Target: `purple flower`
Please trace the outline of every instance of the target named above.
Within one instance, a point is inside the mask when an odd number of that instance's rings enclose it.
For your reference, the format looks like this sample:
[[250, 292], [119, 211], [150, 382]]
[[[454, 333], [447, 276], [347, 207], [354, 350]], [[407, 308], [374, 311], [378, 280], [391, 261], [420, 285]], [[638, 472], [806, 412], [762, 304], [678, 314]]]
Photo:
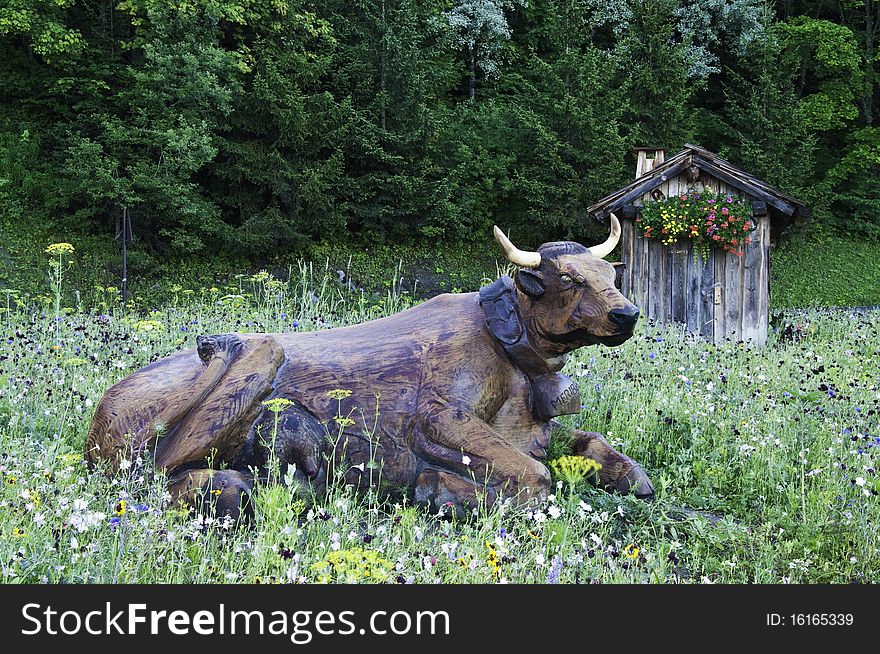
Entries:
[[109, 523], [112, 528], [114, 528], [120, 525], [121, 523], [121, 518], [119, 517], [112, 517], [109, 519]]
[[297, 328], [299, 325], [299, 324], [298, 320], [294, 320], [291, 324], [293, 328]]
[[546, 582], [548, 584], [558, 584], [562, 568], [562, 559], [556, 554], [551, 561], [551, 565], [548, 571]]

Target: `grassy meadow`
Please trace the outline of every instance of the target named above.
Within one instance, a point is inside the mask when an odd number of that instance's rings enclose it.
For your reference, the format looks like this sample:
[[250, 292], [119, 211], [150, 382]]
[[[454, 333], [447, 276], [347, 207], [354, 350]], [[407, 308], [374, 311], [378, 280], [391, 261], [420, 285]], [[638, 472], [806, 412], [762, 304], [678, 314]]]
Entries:
[[198, 334], [315, 330], [367, 320], [405, 309], [414, 301], [392, 285], [384, 295], [367, 295], [338, 286], [326, 270], [302, 266], [284, 283], [266, 273], [238, 277], [231, 285], [198, 289], [173, 288], [167, 305], [122, 313], [116, 288], [76, 293], [77, 306], [65, 306], [63, 252], [51, 269], [56, 291], [39, 310], [17, 305], [15, 295], [0, 296], [0, 576], [4, 583], [112, 582], [117, 583], [308, 583], [317, 582], [416, 583], [839, 583], [880, 581], [880, 481], [875, 460], [880, 448], [880, 313], [798, 311], [785, 313], [764, 349], [730, 341], [719, 348], [684, 335], [681, 331], [641, 321], [634, 338], [617, 348], [587, 347], [572, 355], [565, 371], [580, 382], [582, 413], [562, 419], [570, 425], [599, 432], [645, 466], [658, 492], [650, 503], [596, 489], [586, 482], [557, 481], [556, 492], [543, 504], [526, 510], [499, 504], [466, 519], [438, 516], [403, 502], [393, 503], [337, 483], [318, 495], [294, 484], [255, 488], [256, 524], [248, 527], [170, 507], [162, 473], [138, 459], [116, 477], [90, 473], [82, 461], [82, 447], [94, 409], [107, 387], [140, 367], [177, 350], [193, 346]]

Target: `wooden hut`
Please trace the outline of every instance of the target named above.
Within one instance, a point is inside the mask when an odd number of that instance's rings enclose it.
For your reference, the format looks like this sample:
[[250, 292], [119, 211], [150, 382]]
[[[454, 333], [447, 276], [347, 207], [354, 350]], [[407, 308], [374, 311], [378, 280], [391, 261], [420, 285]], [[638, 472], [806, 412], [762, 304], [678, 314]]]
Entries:
[[[701, 335], [717, 344], [727, 338], [763, 344], [767, 338], [769, 314], [770, 268], [769, 248], [772, 231], [779, 232], [796, 216], [810, 214], [803, 203], [773, 188], [703, 148], [687, 144], [683, 150], [666, 159], [664, 148], [637, 148], [636, 180], [588, 207], [588, 213], [605, 223], [612, 211], [620, 219], [622, 230], [620, 245], [621, 260], [627, 265], [621, 281], [621, 291], [639, 306], [643, 316], [662, 323], [674, 321], [685, 325], [688, 332]], [[711, 246], [707, 254], [696, 252], [694, 242], [688, 237], [666, 246], [657, 238], [644, 238], [638, 222], [645, 202], [705, 191], [707, 186], [713, 191], [744, 199], [751, 212], [752, 232], [740, 255]]]

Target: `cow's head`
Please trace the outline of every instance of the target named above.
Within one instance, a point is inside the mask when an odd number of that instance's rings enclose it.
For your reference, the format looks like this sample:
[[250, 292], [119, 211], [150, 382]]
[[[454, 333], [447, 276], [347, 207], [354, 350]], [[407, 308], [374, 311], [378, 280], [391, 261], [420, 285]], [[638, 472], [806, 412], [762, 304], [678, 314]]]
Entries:
[[638, 308], [626, 299], [615, 287], [615, 266], [601, 259], [613, 250], [620, 237], [621, 229], [617, 218], [611, 214], [611, 235], [604, 243], [589, 248], [575, 242], [565, 241], [546, 243], [540, 246], [537, 252], [528, 252], [517, 249], [498, 227], [494, 227], [495, 237], [503, 249], [509, 261], [519, 266], [515, 280], [519, 292], [520, 308], [531, 340], [548, 353], [558, 355], [589, 344], [619, 345], [631, 337], [639, 314]]

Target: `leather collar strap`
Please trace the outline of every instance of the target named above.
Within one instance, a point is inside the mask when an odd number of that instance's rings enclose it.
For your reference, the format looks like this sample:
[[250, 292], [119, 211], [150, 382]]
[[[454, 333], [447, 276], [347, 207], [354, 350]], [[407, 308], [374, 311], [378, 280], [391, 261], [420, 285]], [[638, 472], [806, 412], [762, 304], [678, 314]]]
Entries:
[[500, 343], [516, 367], [526, 374], [532, 385], [532, 397], [534, 408], [540, 417], [547, 419], [560, 415], [578, 413], [580, 409], [580, 395], [576, 383], [567, 376], [557, 372], [564, 366], [564, 360], [552, 365], [529, 343], [527, 331], [520, 314], [513, 280], [505, 275], [491, 284], [480, 289], [480, 302], [489, 330]]

